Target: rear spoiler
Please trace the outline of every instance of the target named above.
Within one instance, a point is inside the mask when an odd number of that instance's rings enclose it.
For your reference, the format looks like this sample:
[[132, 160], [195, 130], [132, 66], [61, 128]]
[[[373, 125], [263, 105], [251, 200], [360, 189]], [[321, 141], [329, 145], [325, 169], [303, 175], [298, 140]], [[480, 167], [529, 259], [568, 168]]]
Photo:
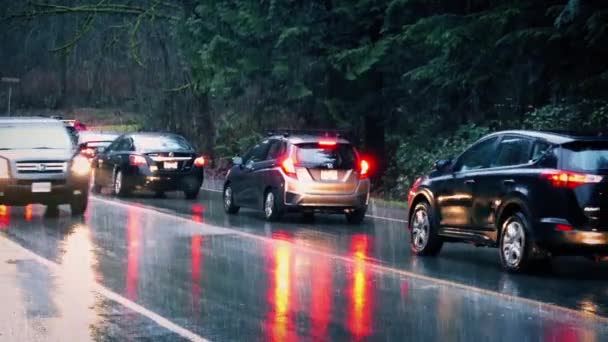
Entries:
[[270, 136], [283, 135], [281, 136], [287, 137], [291, 135], [302, 134], [313, 135], [327, 137], [334, 137], [338, 138], [342, 137], [346, 137], [350, 135], [350, 131], [346, 130], [336, 129], [272, 129], [267, 131], [267, 135]]

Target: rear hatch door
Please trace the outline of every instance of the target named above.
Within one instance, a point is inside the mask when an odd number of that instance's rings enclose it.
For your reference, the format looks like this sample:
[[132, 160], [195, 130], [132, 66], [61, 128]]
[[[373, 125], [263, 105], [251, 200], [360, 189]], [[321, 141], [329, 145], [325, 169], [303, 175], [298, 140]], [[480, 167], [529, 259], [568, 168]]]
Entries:
[[355, 191], [359, 183], [359, 176], [356, 168], [358, 156], [355, 150], [351, 144], [343, 143], [305, 143], [296, 145], [296, 152], [295, 157], [298, 180], [310, 183], [309, 192], [320, 194], [349, 194]]

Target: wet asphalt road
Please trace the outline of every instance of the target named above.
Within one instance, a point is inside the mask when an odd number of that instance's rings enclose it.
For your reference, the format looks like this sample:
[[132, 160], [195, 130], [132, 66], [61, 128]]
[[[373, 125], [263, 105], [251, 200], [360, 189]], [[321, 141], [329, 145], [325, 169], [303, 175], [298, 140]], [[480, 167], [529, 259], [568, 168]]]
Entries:
[[[577, 258], [561, 258], [554, 261], [553, 270], [537, 275], [509, 275], [501, 271], [496, 250], [454, 244], [445, 246], [438, 259], [411, 258], [408, 248], [405, 224], [394, 220], [369, 219], [360, 227], [345, 225], [343, 217], [318, 215], [313, 222], [306, 222], [298, 215], [288, 215], [283, 222], [270, 224], [263, 221], [260, 213], [244, 210], [237, 216], [228, 217], [223, 213], [220, 193], [203, 192], [198, 202], [187, 202], [177, 194], [158, 200], [144, 194], [122, 200], [101, 196], [92, 198], [85, 219], [72, 219], [66, 211], [58, 218], [44, 217], [44, 207], [0, 208], [0, 229], [13, 248], [0, 241], [0, 249], [5, 276], [0, 271], [0, 290], [16, 288], [11, 298], [24, 308], [19, 330], [12, 331], [6, 323], [0, 325], [0, 339], [63, 340], [143, 340], [207, 339], [214, 341], [374, 340], [421, 341], [603, 341], [608, 340], [608, 266]], [[0, 312], [4, 318], [11, 310], [8, 304]]]

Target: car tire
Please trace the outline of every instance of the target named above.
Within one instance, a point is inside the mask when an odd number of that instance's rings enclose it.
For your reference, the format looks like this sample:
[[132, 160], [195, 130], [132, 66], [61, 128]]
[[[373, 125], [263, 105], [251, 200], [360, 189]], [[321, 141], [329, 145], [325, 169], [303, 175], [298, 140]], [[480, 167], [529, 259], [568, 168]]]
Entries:
[[226, 213], [232, 215], [237, 214], [239, 211], [240, 207], [234, 205], [234, 200], [233, 191], [230, 185], [226, 185], [224, 188], [223, 196], [224, 208]]
[[193, 190], [186, 190], [184, 191], [185, 197], [188, 200], [196, 200], [198, 197], [200, 191], [200, 187], [199, 189]]
[[97, 172], [94, 168], [91, 173], [91, 192], [95, 194], [97, 194], [101, 193], [102, 187], [102, 186], [98, 184], [97, 178], [96, 174]]
[[60, 212], [59, 207], [60, 206], [56, 203], [48, 203], [46, 207], [45, 216], [50, 217], [58, 217]]
[[412, 253], [418, 256], [435, 256], [439, 254], [443, 245], [443, 240], [438, 234], [437, 224], [431, 206], [426, 202], [417, 203], [410, 219], [409, 225], [411, 234], [410, 245]]
[[363, 209], [356, 209], [345, 214], [347, 222], [350, 224], [360, 224], [364, 221], [367, 209], [365, 208], [361, 208]]
[[114, 176], [112, 186], [113, 192], [112, 190], [113, 195], [120, 197], [125, 197], [129, 195], [130, 191], [125, 183], [125, 179], [123, 174], [121, 170], [117, 170], [114, 174]]
[[82, 216], [85, 212], [88, 206], [88, 193], [87, 195], [86, 193], [81, 196], [76, 196], [71, 200], [70, 205], [71, 212], [72, 216]]
[[282, 209], [279, 203], [278, 197], [276, 191], [273, 189], [269, 189], [265, 192], [263, 206], [264, 216], [267, 221], [272, 222], [278, 221], [282, 215]]
[[313, 211], [306, 211], [302, 212], [302, 219], [306, 222], [313, 222], [315, 219], [315, 212]]
[[510, 215], [502, 222], [500, 234], [499, 249], [500, 260], [503, 267], [507, 272], [520, 273], [529, 270], [535, 265], [534, 252], [534, 242], [531, 237], [529, 221], [523, 213], [518, 211]]

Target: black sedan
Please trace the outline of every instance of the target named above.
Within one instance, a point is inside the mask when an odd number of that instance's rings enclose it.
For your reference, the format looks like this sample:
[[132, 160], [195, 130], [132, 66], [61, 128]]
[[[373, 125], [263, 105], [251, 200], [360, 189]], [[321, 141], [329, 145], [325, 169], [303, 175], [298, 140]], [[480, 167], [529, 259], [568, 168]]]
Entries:
[[109, 146], [95, 157], [92, 163], [93, 170], [92, 191], [96, 193], [100, 192], [103, 186], [111, 186], [113, 194], [117, 196], [125, 196], [137, 189], [148, 189], [154, 191], [157, 196], [161, 196], [167, 191], [183, 191], [187, 199], [194, 199], [198, 196], [204, 177], [204, 157], [198, 156], [190, 143], [180, 135], [164, 133], [133, 133], [120, 136]]

